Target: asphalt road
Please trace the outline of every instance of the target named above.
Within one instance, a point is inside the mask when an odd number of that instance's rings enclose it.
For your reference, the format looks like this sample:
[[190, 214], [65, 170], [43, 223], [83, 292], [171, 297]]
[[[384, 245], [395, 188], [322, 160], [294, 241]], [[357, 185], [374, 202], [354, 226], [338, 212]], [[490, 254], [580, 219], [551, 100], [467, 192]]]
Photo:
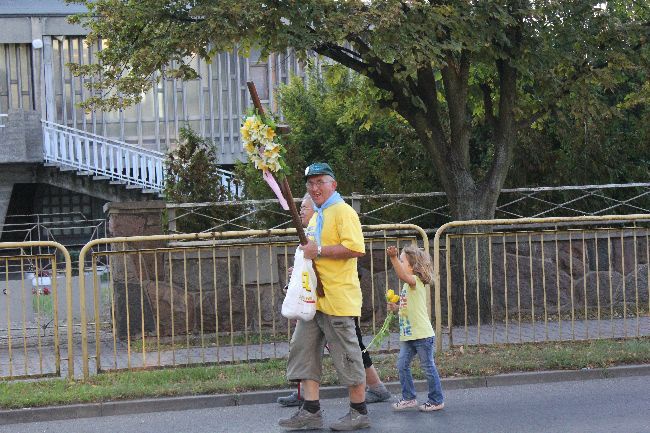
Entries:
[[[369, 406], [373, 426], [363, 432], [406, 432], [410, 433], [459, 432], [467, 433], [530, 432], [650, 433], [650, 376], [621, 378], [455, 390], [446, 391], [446, 409], [437, 413], [404, 412], [393, 413], [388, 403], [373, 404]], [[270, 404], [92, 418], [0, 426], [1, 433], [178, 433], [228, 433], [283, 432], [277, 425], [277, 419], [290, 415], [294, 409], [285, 408]], [[342, 399], [322, 400], [326, 425], [347, 412], [347, 401]], [[420, 394], [420, 400], [426, 395]]]

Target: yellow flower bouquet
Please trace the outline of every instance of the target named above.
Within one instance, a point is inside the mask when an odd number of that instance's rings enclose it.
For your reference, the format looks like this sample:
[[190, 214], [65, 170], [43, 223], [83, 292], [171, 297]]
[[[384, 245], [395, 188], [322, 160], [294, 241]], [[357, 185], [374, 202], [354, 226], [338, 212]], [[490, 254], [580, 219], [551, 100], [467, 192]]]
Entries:
[[273, 175], [277, 176], [282, 180], [289, 171], [284, 158], [286, 150], [280, 141], [276, 131], [276, 124], [272, 118], [252, 112], [244, 120], [240, 130], [242, 144], [248, 156], [249, 161], [253, 163], [257, 169], [262, 171], [264, 179], [275, 193], [284, 209], [288, 209], [287, 202], [282, 194], [278, 184]]
[[400, 296], [393, 291], [395, 290], [389, 289], [386, 293], [386, 298], [387, 302], [394, 303], [398, 303], [400, 298]]
[[[364, 352], [372, 348], [380, 348], [384, 341], [390, 334], [390, 327], [392, 322], [396, 315], [393, 311], [389, 311], [381, 327], [375, 336], [368, 345], [364, 351]], [[399, 302], [400, 298], [399, 294], [396, 294], [393, 289], [388, 289], [385, 296], [387, 302], [390, 303], [396, 304]]]

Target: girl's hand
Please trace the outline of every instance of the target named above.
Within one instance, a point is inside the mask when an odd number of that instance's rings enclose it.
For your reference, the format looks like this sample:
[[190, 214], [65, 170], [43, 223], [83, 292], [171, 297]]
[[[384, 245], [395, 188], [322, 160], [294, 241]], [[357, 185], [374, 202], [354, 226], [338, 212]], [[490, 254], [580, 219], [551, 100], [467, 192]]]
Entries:
[[392, 258], [393, 257], [397, 257], [398, 255], [398, 249], [394, 246], [389, 246], [386, 250], [387, 256]]
[[398, 312], [399, 308], [398, 304], [392, 303], [387, 303], [387, 310], [393, 312]]
[[391, 246], [386, 249], [387, 255], [390, 259], [392, 265], [399, 279], [407, 284], [412, 287], [415, 287], [416, 283], [415, 277], [410, 273], [406, 270], [403, 264], [398, 258], [398, 250], [396, 246]]

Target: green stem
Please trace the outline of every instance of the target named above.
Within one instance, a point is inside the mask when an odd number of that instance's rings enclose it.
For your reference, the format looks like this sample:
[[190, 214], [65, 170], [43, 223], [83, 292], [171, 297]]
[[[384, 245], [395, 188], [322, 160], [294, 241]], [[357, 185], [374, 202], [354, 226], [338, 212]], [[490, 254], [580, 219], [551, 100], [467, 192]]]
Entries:
[[382, 326], [375, 336], [368, 345], [364, 351], [365, 352], [372, 348], [380, 348], [384, 340], [388, 337], [390, 333], [389, 331], [391, 323], [395, 315], [392, 311], [387, 316]]

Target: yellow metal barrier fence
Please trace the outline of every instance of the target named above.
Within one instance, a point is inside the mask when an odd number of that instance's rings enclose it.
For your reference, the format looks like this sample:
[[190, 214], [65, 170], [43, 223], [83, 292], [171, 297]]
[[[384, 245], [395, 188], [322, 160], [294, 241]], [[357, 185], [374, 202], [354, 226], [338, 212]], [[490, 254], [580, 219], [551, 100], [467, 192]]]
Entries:
[[[569, 340], [650, 335], [650, 277], [649, 262], [650, 252], [649, 231], [650, 214], [626, 215], [457, 221], [445, 224], [437, 230], [434, 240], [435, 327], [437, 336], [442, 336], [442, 323], [447, 320], [449, 345], [472, 344], [517, 343], [531, 341]], [[442, 350], [442, 338], [437, 338], [437, 350]], [[444, 248], [444, 263], [440, 252]]]
[[[12, 379], [57, 376], [61, 376], [61, 366], [59, 324], [59, 314], [60, 310], [58, 286], [59, 272], [56, 251], [61, 253], [65, 261], [64, 272], [67, 318], [67, 325], [68, 377], [74, 377], [72, 322], [72, 272], [70, 255], [63, 245], [50, 241], [36, 241], [32, 242], [8, 242], [0, 243], [0, 251], [19, 250], [19, 254], [14, 254], [10, 251], [0, 257], [0, 266], [3, 282], [2, 298], [5, 304], [0, 311], [0, 331], [5, 335], [0, 335], [0, 379]], [[38, 250], [33, 253], [25, 253], [29, 251]]]
[[[94, 372], [167, 366], [246, 361], [283, 357], [287, 355], [292, 323], [281, 317], [279, 312], [292, 255], [297, 245], [294, 229], [278, 229], [108, 238], [93, 240], [81, 250], [79, 258], [81, 322], [83, 377], [90, 375], [89, 338], [94, 340]], [[420, 227], [408, 224], [363, 226], [367, 249], [366, 256], [360, 260], [361, 278], [364, 295], [362, 323], [367, 332], [375, 333], [386, 315], [384, 294], [389, 286], [396, 288], [398, 283], [385, 253], [386, 246], [414, 242], [429, 250], [428, 236]], [[99, 245], [112, 245], [111, 251], [100, 251]], [[85, 268], [89, 259], [92, 269], [87, 278]], [[85, 305], [92, 305], [91, 323]], [[87, 284], [92, 286], [92, 292], [85, 288]], [[102, 265], [98, 257], [105, 258]]]

